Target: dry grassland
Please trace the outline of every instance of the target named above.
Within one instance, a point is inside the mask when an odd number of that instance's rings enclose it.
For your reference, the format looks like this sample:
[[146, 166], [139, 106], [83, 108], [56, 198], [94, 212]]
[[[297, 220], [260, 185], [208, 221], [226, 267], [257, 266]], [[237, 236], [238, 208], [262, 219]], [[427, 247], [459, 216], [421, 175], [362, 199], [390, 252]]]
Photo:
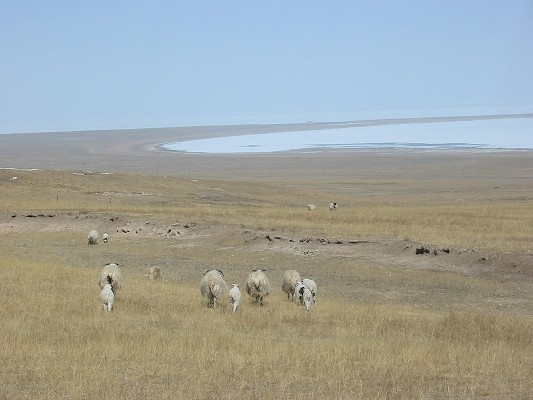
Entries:
[[[221, 399], [522, 399], [533, 398], [533, 285], [532, 281], [533, 195], [527, 175], [509, 178], [504, 195], [496, 195], [483, 183], [472, 197], [452, 183], [420, 187], [420, 182], [397, 182], [404, 190], [393, 198], [374, 177], [357, 185], [376, 189], [371, 196], [355, 196], [349, 191], [327, 189], [335, 184], [326, 175], [299, 185], [289, 177], [269, 182], [233, 177], [229, 179], [204, 179], [124, 174], [74, 174], [69, 171], [0, 171], [0, 267], [2, 271], [0, 350], [0, 397], [12, 399], [102, 398]], [[240, 310], [232, 315], [226, 298], [218, 309], [207, 309], [200, 295], [199, 282], [205, 269], [222, 268], [229, 283], [239, 282], [243, 291], [246, 274], [254, 267], [266, 268], [274, 289], [263, 308], [252, 306], [244, 293]], [[287, 300], [281, 289], [282, 272], [294, 268], [318, 281], [319, 291], [316, 305], [308, 312]], [[118, 294], [113, 313], [102, 313], [98, 300], [97, 274], [103, 264], [112, 261], [122, 264], [126, 285]], [[110, 243], [87, 246], [87, 232], [94, 228], [111, 233]], [[420, 244], [453, 249], [449, 255], [414, 255], [414, 248]], [[145, 275], [151, 265], [163, 267], [164, 282], [150, 282]], [[331, 213], [326, 207], [333, 195], [340, 209]], [[318, 205], [313, 213], [305, 208], [310, 202]], [[12, 175], [20, 177], [15, 184], [8, 181]], [[434, 195], [446, 190], [446, 199]]]

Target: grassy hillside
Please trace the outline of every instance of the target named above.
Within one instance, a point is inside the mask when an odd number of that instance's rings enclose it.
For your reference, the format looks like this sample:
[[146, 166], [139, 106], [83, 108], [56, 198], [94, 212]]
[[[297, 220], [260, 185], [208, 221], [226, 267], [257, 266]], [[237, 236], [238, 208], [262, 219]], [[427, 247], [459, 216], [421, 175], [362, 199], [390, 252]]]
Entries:
[[[340, 210], [329, 212], [330, 193], [310, 187], [295, 188], [282, 182], [262, 183], [237, 180], [205, 180], [120, 174], [74, 173], [67, 171], [0, 171], [0, 268], [4, 277], [0, 297], [0, 378], [0, 398], [35, 399], [59, 398], [308, 399], [524, 399], [533, 397], [533, 327], [531, 271], [533, 208], [527, 197], [464, 199], [437, 201], [375, 195], [372, 199], [335, 192]], [[202, 274], [211, 267], [223, 268], [229, 283], [240, 282], [244, 297], [239, 312], [232, 314], [226, 297], [218, 309], [207, 308], [198, 288]], [[280, 288], [282, 271], [293, 268], [317, 280], [319, 291], [316, 305], [308, 312], [287, 300]], [[126, 285], [118, 292], [113, 313], [100, 310], [96, 280], [101, 266], [111, 260], [122, 264]], [[266, 268], [273, 287], [264, 307], [253, 307], [244, 291], [243, 278], [254, 267]], [[469, 249], [450, 256], [418, 258], [401, 241]], [[111, 232], [110, 244], [86, 245], [89, 227]], [[325, 244], [316, 238], [368, 240], [370, 246]], [[149, 281], [145, 275], [152, 264], [162, 266], [165, 278], [161, 284]], [[515, 257], [516, 262], [498, 265], [503, 256]], [[307, 211], [307, 203], [317, 204], [317, 210]], [[270, 242], [265, 235], [281, 237]], [[298, 238], [315, 238], [307, 244]], [[16, 173], [17, 183], [8, 181]]]
[[[379, 197], [372, 201], [359, 199], [353, 196], [335, 194], [335, 200], [341, 205], [339, 210], [330, 213], [327, 206], [332, 197], [317, 190], [289, 188], [281, 184], [199, 180], [119, 174], [82, 173], [39, 171], [18, 171], [19, 180], [14, 184], [8, 181], [13, 171], [0, 170], [0, 212], [33, 211], [75, 212], [105, 212], [138, 215], [186, 217], [191, 220], [233, 224], [282, 232], [293, 232], [340, 237], [390, 237], [428, 242], [438, 245], [491, 248], [506, 251], [516, 250], [530, 252], [533, 233], [533, 203], [526, 198], [479, 200], [437, 202], [429, 201], [416, 203]], [[314, 212], [309, 212], [306, 206], [309, 202], [318, 206]]]

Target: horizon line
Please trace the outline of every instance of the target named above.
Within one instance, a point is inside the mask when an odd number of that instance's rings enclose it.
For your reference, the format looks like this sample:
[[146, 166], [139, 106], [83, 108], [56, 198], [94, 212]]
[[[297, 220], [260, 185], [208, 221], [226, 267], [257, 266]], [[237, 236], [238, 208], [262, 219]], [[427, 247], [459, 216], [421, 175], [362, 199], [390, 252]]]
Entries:
[[157, 127], [121, 128], [83, 129], [52, 130], [8, 132], [0, 133], [0, 135], [34, 134], [65, 133], [79, 133], [102, 132], [121, 131], [164, 130], [190, 128], [202, 128], [260, 126], [304, 126], [307, 128], [314, 125], [316, 130], [335, 128], [361, 127], [387, 125], [418, 124], [427, 123], [427, 124], [443, 122], [459, 122], [508, 119], [522, 119], [533, 118], [533, 112], [527, 113], [482, 114], [440, 116], [410, 117], [382, 118], [353, 120], [331, 121], [316, 121], [310, 120], [303, 122], [254, 123], [228, 124], [206, 124], [208, 125], [196, 124], [171, 126]]

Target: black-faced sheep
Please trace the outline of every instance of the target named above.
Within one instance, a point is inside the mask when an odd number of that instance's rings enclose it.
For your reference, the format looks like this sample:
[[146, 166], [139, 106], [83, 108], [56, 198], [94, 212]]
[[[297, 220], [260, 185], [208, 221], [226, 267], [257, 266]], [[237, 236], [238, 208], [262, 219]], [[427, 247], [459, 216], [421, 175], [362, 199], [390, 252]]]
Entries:
[[208, 270], [204, 275], [201, 281], [200, 286], [201, 294], [208, 299], [208, 307], [212, 307], [215, 308], [218, 300], [222, 297], [223, 293], [227, 291], [227, 286], [222, 271], [215, 269], [211, 270]]
[[339, 207], [338, 206], [336, 202], [330, 202], [329, 205], [329, 209], [331, 210], [335, 210]]
[[297, 281], [299, 282], [296, 282], [294, 290], [294, 296], [298, 303], [303, 305], [303, 292], [305, 288], [305, 286], [302, 281]]
[[307, 279], [303, 279], [302, 284], [310, 291], [312, 295], [313, 301], [314, 302], [316, 301], [317, 287], [316, 281], [309, 279], [305, 278]]
[[232, 287], [229, 292], [228, 295], [230, 303], [232, 306], [232, 311], [234, 312], [236, 311], [239, 304], [240, 303], [241, 295], [240, 289], [238, 284], [232, 284]]
[[98, 239], [99, 235], [97, 231], [95, 230], [91, 230], [88, 235], [88, 244], [90, 245], [94, 245], [98, 243]]
[[123, 283], [122, 274], [120, 270], [118, 265], [114, 263], [107, 263], [102, 269], [98, 281], [98, 285], [102, 290], [106, 284], [110, 284], [112, 288], [114, 294], [116, 295], [118, 289], [122, 287]]
[[264, 274], [265, 270], [257, 269], [251, 272], [248, 276], [246, 283], [246, 290], [248, 294], [252, 297], [252, 302], [260, 305], [261, 307], [263, 304], [264, 298], [270, 293], [271, 287], [268, 279], [265, 273]]
[[104, 233], [102, 236], [102, 239], [104, 243], [107, 243], [109, 239], [109, 237], [108, 233]]
[[295, 270], [288, 270], [283, 274], [282, 283], [282, 288], [283, 292], [287, 293], [288, 300], [292, 301], [294, 298], [294, 292], [296, 284], [301, 279], [299, 273]]

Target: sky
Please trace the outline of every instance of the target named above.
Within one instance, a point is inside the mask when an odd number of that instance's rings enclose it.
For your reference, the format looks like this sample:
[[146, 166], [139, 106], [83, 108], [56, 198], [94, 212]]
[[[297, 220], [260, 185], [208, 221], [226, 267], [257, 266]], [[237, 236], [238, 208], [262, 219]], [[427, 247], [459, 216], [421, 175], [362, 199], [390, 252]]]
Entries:
[[533, 112], [533, 0], [488, 1], [484, 0], [412, 1], [314, 1], [231, 1], [61, 1], [4, 1], [0, 18], [0, 133], [163, 127], [197, 125], [353, 120], [367, 118]]

